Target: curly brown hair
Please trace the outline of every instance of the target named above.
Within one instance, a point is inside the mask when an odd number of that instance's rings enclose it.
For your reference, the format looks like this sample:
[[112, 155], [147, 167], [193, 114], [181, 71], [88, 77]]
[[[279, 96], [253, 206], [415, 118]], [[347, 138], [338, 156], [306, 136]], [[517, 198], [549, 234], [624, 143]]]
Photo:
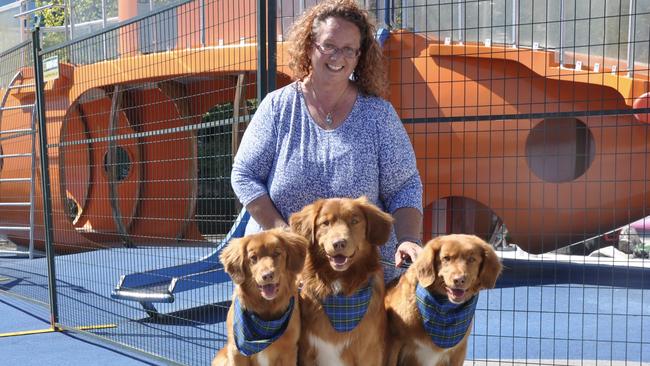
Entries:
[[310, 8], [299, 18], [295, 21], [290, 32], [288, 53], [290, 57], [289, 66], [297, 80], [302, 80], [311, 73], [311, 61], [309, 55], [316, 37], [316, 32], [320, 24], [331, 17], [339, 18], [355, 24], [361, 33], [361, 42], [359, 59], [353, 74], [353, 80], [362, 94], [374, 96], [386, 96], [388, 83], [386, 73], [386, 64], [384, 56], [378, 44], [375, 40], [376, 25], [374, 20], [368, 12], [357, 5], [354, 0], [326, 0]]

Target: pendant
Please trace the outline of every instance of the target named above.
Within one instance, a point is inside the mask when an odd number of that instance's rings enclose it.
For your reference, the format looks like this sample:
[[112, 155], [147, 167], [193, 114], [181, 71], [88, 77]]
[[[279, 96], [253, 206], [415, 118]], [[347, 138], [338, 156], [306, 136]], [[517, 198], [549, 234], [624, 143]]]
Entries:
[[332, 113], [330, 113], [332, 112], [328, 113], [325, 119], [325, 123], [329, 126], [331, 126], [333, 122]]

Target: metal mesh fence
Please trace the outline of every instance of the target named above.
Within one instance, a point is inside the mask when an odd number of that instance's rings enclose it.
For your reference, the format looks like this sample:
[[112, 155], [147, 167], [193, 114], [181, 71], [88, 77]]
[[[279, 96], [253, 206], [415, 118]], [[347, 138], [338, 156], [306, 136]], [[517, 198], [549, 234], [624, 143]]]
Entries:
[[[506, 267], [499, 286], [479, 302], [468, 359], [507, 364], [639, 364], [648, 362], [648, 270], [643, 223], [635, 222], [636, 234], [618, 236], [621, 228], [647, 216], [648, 126], [640, 108], [648, 107], [643, 96], [648, 92], [648, 47], [646, 13], [647, 1], [403, 1], [395, 10], [397, 26], [407, 30], [391, 34], [385, 46], [390, 58], [391, 100], [410, 132], [425, 185], [424, 237], [454, 232], [475, 233], [497, 246]], [[638, 245], [636, 253], [627, 244], [632, 236]]]
[[[648, 0], [424, 1], [389, 1], [360, 1], [391, 34], [381, 43], [389, 62], [390, 98], [412, 141], [424, 187], [424, 239], [451, 232], [475, 233], [496, 246], [506, 268], [497, 288], [480, 297], [469, 347], [467, 364], [615, 364], [638, 365], [650, 362], [649, 246], [641, 219], [649, 215], [647, 186], [650, 164], [648, 142]], [[291, 23], [315, 1], [285, 0], [270, 8], [269, 27], [257, 30], [257, 1], [195, 0], [185, 1], [118, 3], [139, 17], [41, 52], [46, 75], [59, 74], [44, 86], [54, 239], [58, 323], [182, 364], [206, 365], [226, 340], [225, 318], [232, 287], [215, 257], [222, 240], [237, 223], [241, 208], [230, 187], [230, 169], [241, 135], [258, 102], [260, 71], [268, 71], [269, 86], [281, 87], [291, 82], [285, 42]], [[47, 304], [47, 273], [44, 259], [2, 262], [0, 288]], [[24, 78], [33, 80], [31, 42], [0, 55], [0, 82], [5, 93], [20, 69]], [[1, 131], [32, 124], [31, 110], [3, 110]], [[10, 207], [0, 212], [1, 225], [25, 224], [27, 209]], [[2, 158], [1, 179], [32, 174], [26, 163], [13, 164]], [[28, 192], [3, 181], [0, 185], [1, 202], [19, 202]], [[9, 92], [6, 105], [34, 103], [34, 87]], [[15, 140], [0, 140], [3, 155], [31, 144], [31, 133]], [[43, 250], [42, 206], [36, 205], [36, 248]], [[268, 36], [269, 64], [258, 61], [258, 37]], [[29, 242], [27, 232], [1, 231], [22, 246]], [[34, 203], [43, 201], [37, 190]]]
[[0, 51], [5, 51], [10, 49], [24, 40], [21, 37], [20, 23], [14, 19], [14, 15], [20, 13], [21, 11], [20, 3], [16, 3], [18, 2], [0, 6], [0, 32], [6, 35], [0, 41]]
[[[215, 276], [225, 277], [214, 254], [217, 246], [237, 218], [238, 210], [229, 182], [233, 146], [232, 126], [243, 125], [254, 108], [255, 36], [255, 2], [194, 1], [178, 6], [163, 6], [149, 15], [45, 53], [44, 57], [62, 54], [61, 68], [70, 67], [70, 75], [51, 91], [63, 97], [49, 109], [61, 111], [57, 117], [48, 117], [49, 153], [58, 156], [58, 162], [50, 168], [58, 170], [59, 184], [53, 191], [55, 225], [60, 251], [78, 252], [94, 246], [102, 249], [82, 254], [57, 256], [60, 322], [68, 327], [91, 327], [94, 334], [182, 364], [207, 364], [225, 340], [224, 318], [232, 288], [228, 282], [216, 284], [191, 276], [183, 276], [183, 283], [196, 288], [177, 294], [172, 303], [156, 303], [155, 308], [165, 317], [150, 317], [138, 302], [109, 299], [121, 275], [182, 265], [190, 269], [207, 265]], [[155, 274], [163, 282], [172, 280], [170, 276]], [[85, 312], [89, 305], [97, 311]]]
[[[179, 265], [205, 265], [217, 276], [225, 277], [214, 255], [217, 245], [230, 229], [240, 209], [234, 199], [229, 180], [232, 152], [239, 140], [231, 133], [233, 124], [240, 131], [255, 108], [255, 3], [248, 2], [196, 1], [176, 6], [157, 5], [160, 9], [108, 30], [43, 52], [44, 65], [56, 65], [57, 79], [46, 83], [45, 91], [54, 242], [56, 251], [56, 286], [59, 326], [85, 330], [108, 340], [183, 364], [207, 364], [225, 340], [224, 319], [232, 288], [228, 282], [215, 283], [197, 278], [184, 278], [182, 294], [171, 303], [155, 304], [164, 317], [152, 317], [136, 302], [110, 299], [121, 275]], [[45, 260], [15, 263], [22, 272], [15, 278], [28, 279], [24, 272], [33, 265], [46, 271]], [[25, 297], [47, 299], [47, 281], [41, 281], [41, 286]], [[6, 60], [2, 65], [11, 73], [23, 66]], [[3, 262], [3, 280], [9, 276]], [[10, 240], [18, 242], [25, 238], [10, 236]], [[160, 275], [160, 279], [169, 281], [172, 277]], [[41, 236], [36, 248], [43, 249]], [[3, 181], [8, 193], [15, 194]], [[24, 48], [31, 53], [31, 43]]]
[[[0, 223], [3, 242], [0, 246], [0, 257], [18, 258], [27, 257], [38, 257], [43, 255], [34, 249], [34, 244], [43, 241], [42, 198], [39, 175], [36, 170], [39, 154], [35, 138], [35, 99], [33, 49], [31, 42], [27, 41], [7, 50], [0, 55], [0, 91], [2, 95], [0, 102]], [[49, 303], [47, 288], [47, 268], [37, 263], [41, 260], [18, 260], [3, 263], [0, 275], [0, 289], [33, 301], [46, 307]]]

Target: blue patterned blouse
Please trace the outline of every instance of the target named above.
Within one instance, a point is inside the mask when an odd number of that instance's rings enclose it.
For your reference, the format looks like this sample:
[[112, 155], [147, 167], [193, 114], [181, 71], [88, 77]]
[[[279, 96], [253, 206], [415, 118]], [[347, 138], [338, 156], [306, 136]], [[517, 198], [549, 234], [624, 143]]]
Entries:
[[[244, 206], [259, 197], [268, 194], [282, 216], [287, 220], [289, 216], [319, 198], [347, 197], [354, 198], [364, 195], [386, 212], [391, 213], [402, 207], [412, 207], [422, 210], [422, 186], [412, 145], [396, 112], [390, 103], [380, 98], [358, 95], [352, 110], [345, 121], [335, 130], [325, 130], [318, 126], [311, 116], [296, 82], [268, 94], [260, 104], [244, 135], [233, 165], [231, 178], [234, 191]], [[392, 262], [396, 248], [396, 239], [393, 232], [388, 243], [381, 248], [382, 256]], [[247, 234], [262, 230], [252, 217], [246, 230]]]

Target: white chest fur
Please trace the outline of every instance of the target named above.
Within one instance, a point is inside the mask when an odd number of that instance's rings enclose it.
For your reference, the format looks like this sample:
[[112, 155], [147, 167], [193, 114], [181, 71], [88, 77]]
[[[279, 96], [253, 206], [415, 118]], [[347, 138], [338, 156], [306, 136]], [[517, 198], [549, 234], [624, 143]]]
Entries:
[[329, 343], [318, 337], [313, 334], [309, 334], [308, 337], [309, 342], [312, 347], [315, 348], [317, 357], [316, 360], [316, 364], [319, 366], [343, 365], [343, 360], [342, 362], [341, 356], [343, 349], [347, 346], [344, 343], [338, 344]]
[[269, 360], [269, 359], [264, 351], [263, 351], [259, 353], [258, 352], [256, 359], [257, 362], [259, 366], [271, 366]]
[[419, 365], [423, 366], [436, 365], [441, 361], [447, 359], [446, 352], [441, 352], [433, 350], [430, 345], [426, 343], [419, 340], [414, 340], [415, 346], [415, 354], [418, 361]]
[[341, 292], [342, 288], [342, 286], [339, 280], [336, 280], [331, 284], [332, 292], [333, 295], [337, 295]]

